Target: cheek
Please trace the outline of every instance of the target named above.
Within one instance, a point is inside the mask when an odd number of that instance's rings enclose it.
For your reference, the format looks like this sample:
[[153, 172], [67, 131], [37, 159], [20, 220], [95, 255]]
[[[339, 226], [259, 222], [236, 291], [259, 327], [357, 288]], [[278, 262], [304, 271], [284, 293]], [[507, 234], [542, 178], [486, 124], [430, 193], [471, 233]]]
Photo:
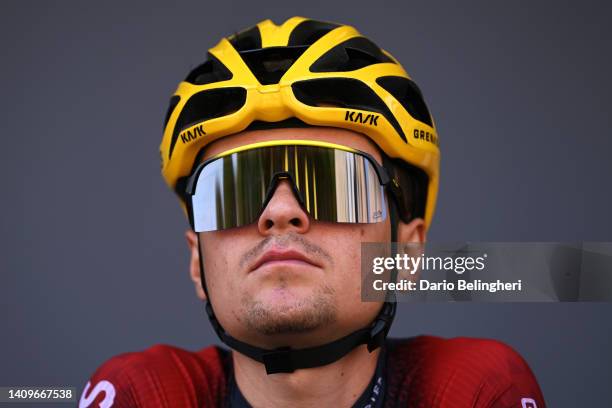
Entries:
[[320, 236], [324, 237], [325, 246], [334, 259], [333, 269], [327, 278], [329, 283], [333, 288], [336, 294], [336, 299], [341, 322], [350, 323], [360, 327], [370, 323], [380, 308], [379, 304], [372, 302], [361, 302], [361, 243], [366, 242], [388, 242], [390, 238], [390, 228], [389, 223], [384, 224], [358, 225], [350, 225], [334, 226], [321, 232]]
[[323, 239], [319, 243], [323, 244], [334, 260], [334, 270], [332, 274], [329, 278], [335, 281], [341, 281], [343, 284], [352, 288], [356, 286], [360, 288], [361, 274], [361, 245], [365, 242], [388, 242], [390, 238], [390, 226], [388, 222], [379, 224], [367, 224], [355, 225], [345, 224], [327, 225], [321, 224], [315, 233]]
[[229, 234], [225, 233], [206, 233], [200, 235], [201, 251], [202, 252], [206, 283], [209, 294], [215, 304], [228, 304], [228, 298], [230, 294], [235, 292], [235, 285], [237, 280], [234, 275], [238, 272], [238, 263], [236, 254], [239, 253], [240, 245], [240, 239]]
[[374, 302], [362, 302], [362, 283], [361, 260], [360, 252], [361, 250], [360, 242], [356, 245], [342, 253], [336, 254], [336, 264], [334, 270], [334, 275], [333, 284], [336, 295], [336, 304], [338, 308], [338, 322], [340, 330], [347, 333], [367, 326], [371, 323], [377, 314], [381, 304]]

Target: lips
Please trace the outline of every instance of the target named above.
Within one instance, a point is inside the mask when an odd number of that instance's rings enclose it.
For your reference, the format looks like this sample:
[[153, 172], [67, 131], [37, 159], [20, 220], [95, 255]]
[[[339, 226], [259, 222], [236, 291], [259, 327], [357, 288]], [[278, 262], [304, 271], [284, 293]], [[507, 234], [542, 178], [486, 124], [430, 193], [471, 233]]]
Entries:
[[281, 261], [301, 263], [305, 263], [316, 267], [320, 267], [321, 265], [312, 260], [305, 255], [300, 252], [296, 250], [288, 250], [272, 249], [265, 252], [253, 265], [250, 269], [249, 272], [255, 271], [260, 267], [266, 264]]

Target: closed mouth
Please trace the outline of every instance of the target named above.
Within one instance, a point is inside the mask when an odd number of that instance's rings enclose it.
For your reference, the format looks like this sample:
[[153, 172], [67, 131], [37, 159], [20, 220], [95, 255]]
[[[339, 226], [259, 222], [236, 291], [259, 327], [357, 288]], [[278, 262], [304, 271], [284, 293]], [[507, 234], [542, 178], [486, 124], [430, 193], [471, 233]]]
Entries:
[[265, 264], [279, 262], [289, 263], [293, 262], [297, 264], [306, 264], [317, 267], [321, 266], [300, 252], [295, 250], [279, 249], [272, 249], [265, 252], [253, 265], [248, 272], [251, 272], [256, 270]]

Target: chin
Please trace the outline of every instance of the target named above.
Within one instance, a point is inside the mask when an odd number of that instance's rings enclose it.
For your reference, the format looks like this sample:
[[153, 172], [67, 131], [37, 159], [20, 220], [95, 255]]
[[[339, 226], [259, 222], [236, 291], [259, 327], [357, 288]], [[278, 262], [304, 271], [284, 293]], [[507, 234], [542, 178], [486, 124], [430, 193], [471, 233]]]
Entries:
[[290, 309], [307, 307], [309, 303], [311, 303], [316, 291], [314, 288], [301, 286], [290, 286], [283, 284], [275, 285], [261, 290], [253, 298], [255, 302], [265, 305], [269, 309], [278, 309], [281, 313]]
[[242, 298], [241, 305], [247, 326], [262, 334], [268, 335], [279, 334], [301, 333], [323, 327], [335, 321], [337, 313], [332, 291], [324, 287], [292, 287], [284, 285], [276, 285], [259, 291], [256, 296], [251, 297], [247, 296]]

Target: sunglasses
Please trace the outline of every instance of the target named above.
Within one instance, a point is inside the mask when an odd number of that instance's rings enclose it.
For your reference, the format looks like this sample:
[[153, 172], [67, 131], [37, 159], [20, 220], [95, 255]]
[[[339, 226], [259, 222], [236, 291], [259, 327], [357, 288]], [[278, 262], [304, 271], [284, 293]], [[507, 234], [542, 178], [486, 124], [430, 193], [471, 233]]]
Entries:
[[323, 142], [300, 140], [276, 140], [248, 145], [224, 152], [199, 164], [187, 181], [186, 196], [190, 223], [195, 232], [215, 231], [244, 226], [257, 222], [281, 181], [288, 181], [300, 205], [314, 220], [339, 223], [379, 223], [387, 219], [387, 204], [384, 191], [389, 186], [394, 194], [398, 194], [399, 188], [396, 181], [391, 179], [386, 169], [367, 153], [340, 145]]

